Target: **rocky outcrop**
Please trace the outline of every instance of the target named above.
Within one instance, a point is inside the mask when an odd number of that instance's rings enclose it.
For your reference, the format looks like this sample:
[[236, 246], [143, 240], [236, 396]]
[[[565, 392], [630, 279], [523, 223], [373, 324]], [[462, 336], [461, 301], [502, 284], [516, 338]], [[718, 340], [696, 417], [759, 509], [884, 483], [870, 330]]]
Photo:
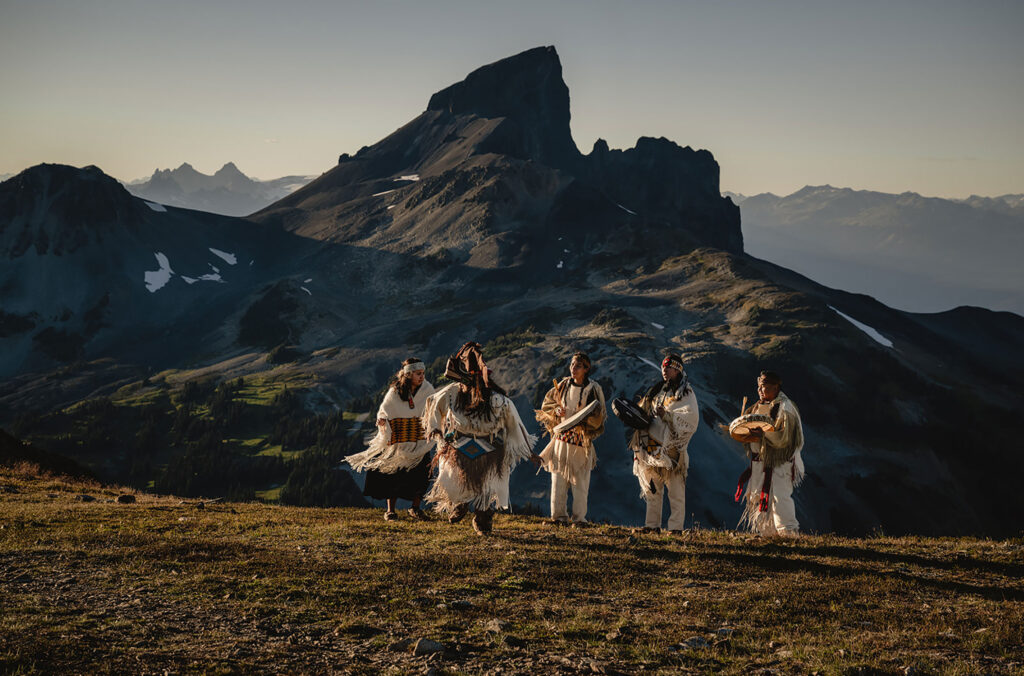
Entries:
[[[537, 250], [565, 249], [545, 240], [547, 236], [574, 238], [577, 252], [626, 254], [654, 262], [696, 247], [709, 246], [739, 253], [743, 248], [737, 207], [719, 194], [719, 168], [710, 152], [680, 146], [666, 139], [641, 138], [633, 149], [612, 151], [602, 140], [588, 157], [579, 154], [570, 131], [569, 90], [562, 79], [560, 59], [553, 47], [539, 47], [480, 68], [431, 97], [427, 111], [380, 142], [340, 158], [339, 165], [303, 189], [254, 217], [321, 240], [386, 246], [395, 252], [420, 254], [442, 243], [461, 263], [472, 259], [474, 267], [493, 268], [499, 260], [531, 260], [554, 271], [560, 259], [537, 258]], [[479, 255], [480, 245], [500, 250], [500, 255]], [[547, 279], [552, 275], [529, 270], [530, 279]], [[556, 269], [572, 268], [569, 261]]]
[[469, 74], [465, 79], [434, 94], [428, 104], [427, 111], [443, 111], [454, 115], [470, 114], [486, 118], [506, 118], [499, 130], [480, 151], [507, 155], [521, 159], [530, 159], [557, 168], [571, 168], [578, 162], [579, 154], [570, 132], [569, 90], [562, 78], [561, 63], [553, 46], [535, 48], [482, 67]]
[[642, 137], [631, 150], [610, 150], [604, 140], [599, 139], [586, 159], [583, 176], [623, 209], [649, 220], [667, 222], [687, 233], [696, 243], [738, 253], [743, 249], [739, 209], [720, 194], [719, 166], [709, 151], [682, 147], [667, 139]]
[[24, 255], [31, 248], [39, 255], [51, 254], [59, 256], [71, 253], [90, 243], [98, 243], [111, 234], [123, 229], [134, 230], [142, 220], [141, 205], [115, 180], [93, 165], [80, 169], [64, 165], [39, 164], [0, 184], [0, 258], [14, 259]]

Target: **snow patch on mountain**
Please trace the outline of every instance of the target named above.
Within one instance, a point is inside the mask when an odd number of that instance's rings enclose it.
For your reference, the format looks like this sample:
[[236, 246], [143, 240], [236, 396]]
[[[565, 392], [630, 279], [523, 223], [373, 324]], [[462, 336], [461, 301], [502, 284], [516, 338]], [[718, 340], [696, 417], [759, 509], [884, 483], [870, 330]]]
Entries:
[[893, 348], [893, 342], [884, 336], [875, 329], [843, 313], [830, 305], [829, 308], [848, 321], [881, 345], [889, 348]]
[[147, 290], [154, 293], [167, 284], [174, 273], [169, 264], [169, 261], [166, 255], [160, 252], [154, 253], [160, 269], [153, 271], [145, 271], [144, 275], [144, 279]]
[[166, 208], [160, 204], [144, 200], [144, 202], [148, 207], [154, 211], [159, 212], [166, 212]]
[[215, 255], [221, 258], [230, 265], [235, 265], [237, 262], [237, 257], [233, 254], [229, 253], [210, 247], [209, 251]]
[[644, 363], [649, 365], [657, 369], [660, 373], [661, 366], [643, 357], [638, 356], [637, 358]]

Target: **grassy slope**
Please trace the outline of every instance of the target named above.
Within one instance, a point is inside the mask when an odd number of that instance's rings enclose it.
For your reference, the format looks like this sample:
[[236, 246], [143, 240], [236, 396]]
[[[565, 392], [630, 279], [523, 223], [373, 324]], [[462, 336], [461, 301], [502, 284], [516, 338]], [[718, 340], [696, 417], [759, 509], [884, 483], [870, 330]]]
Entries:
[[[529, 517], [497, 516], [495, 537], [476, 538], [467, 524], [383, 522], [377, 510], [288, 508], [251, 503], [196, 504], [138, 493], [136, 504], [116, 504], [118, 490], [39, 476], [26, 468], [0, 470], [0, 672], [307, 672], [406, 673], [434, 667], [442, 673], [479, 673], [500, 666], [513, 673], [589, 670], [633, 672], [723, 671], [844, 672], [866, 667], [883, 671], [1012, 672], [1024, 668], [1024, 549], [1020, 540], [808, 537], [796, 542], [772, 542], [726, 532], [699, 531], [680, 536], [640, 535], [607, 525], [584, 530], [552, 529]], [[439, 640], [446, 650], [434, 656], [415, 656], [405, 639]], [[485, 625], [497, 617], [508, 625], [490, 634]], [[99, 499], [93, 503], [75, 500], [83, 491]]]

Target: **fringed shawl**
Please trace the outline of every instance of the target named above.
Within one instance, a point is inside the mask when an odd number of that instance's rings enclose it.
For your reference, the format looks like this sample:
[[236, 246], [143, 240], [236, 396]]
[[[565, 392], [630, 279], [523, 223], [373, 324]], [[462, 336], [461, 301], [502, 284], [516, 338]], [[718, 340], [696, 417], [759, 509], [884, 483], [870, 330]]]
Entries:
[[416, 467], [432, 446], [423, 433], [421, 419], [427, 403], [435, 388], [425, 380], [413, 397], [411, 407], [409, 401], [401, 399], [394, 387], [389, 388], [377, 413], [377, 420], [386, 423], [377, 427], [377, 433], [370, 441], [367, 450], [347, 457], [346, 461], [356, 471], [377, 470], [388, 474]]

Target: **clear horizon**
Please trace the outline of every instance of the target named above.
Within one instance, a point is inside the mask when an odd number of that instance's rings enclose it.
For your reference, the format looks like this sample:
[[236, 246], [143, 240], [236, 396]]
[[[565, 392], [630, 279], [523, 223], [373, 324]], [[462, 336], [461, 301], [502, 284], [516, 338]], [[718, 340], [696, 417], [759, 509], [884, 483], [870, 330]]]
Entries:
[[747, 195], [769, 192], [786, 196], [810, 184], [953, 198], [1024, 193], [1024, 87], [1018, 74], [1024, 71], [1024, 5], [1010, 2], [869, 2], [851, 6], [790, 0], [778, 3], [639, 2], [628, 7], [612, 2], [519, 3], [515, 7], [448, 0], [430, 5], [385, 0], [370, 7], [354, 3], [302, 2], [285, 7], [267, 2], [204, 4], [187, 0], [173, 5], [109, 0], [86, 4], [57, 0], [45, 3], [10, 2], [0, 6], [0, 125], [0, 174], [14, 174], [41, 162], [97, 166], [118, 179], [132, 181], [186, 163], [210, 175], [230, 160], [248, 175], [266, 180], [292, 174], [317, 175], [334, 167], [337, 156], [376, 142], [424, 111], [430, 95], [484, 65], [532, 47], [552, 44], [558, 49], [570, 94], [573, 136], [582, 153], [603, 137], [612, 148], [631, 148], [640, 136], [664, 136], [679, 144], [712, 151], [721, 168], [721, 189]]

